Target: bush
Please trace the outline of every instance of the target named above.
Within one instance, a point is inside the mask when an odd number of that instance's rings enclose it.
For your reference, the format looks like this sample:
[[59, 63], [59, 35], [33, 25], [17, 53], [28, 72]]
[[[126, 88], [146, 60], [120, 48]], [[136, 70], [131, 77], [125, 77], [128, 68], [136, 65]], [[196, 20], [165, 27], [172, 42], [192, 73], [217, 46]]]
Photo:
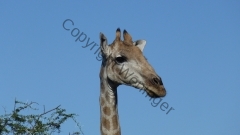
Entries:
[[78, 135], [83, 134], [83, 133], [79, 124], [76, 120], [75, 118], [76, 114], [70, 113], [72, 114], [67, 114], [65, 109], [60, 108], [60, 105], [50, 110], [46, 111], [45, 110], [45, 106], [42, 114], [36, 114], [24, 115], [20, 113], [29, 108], [30, 109], [34, 111], [39, 110], [33, 107], [34, 104], [39, 104], [35, 102], [25, 103], [15, 100], [14, 109], [11, 114], [7, 114], [5, 109], [4, 107], [5, 114], [0, 116], [0, 134], [2, 135], [7, 134], [28, 135], [50, 135], [54, 133], [59, 133], [62, 131], [60, 130], [62, 125], [65, 121], [70, 119], [74, 121], [78, 127], [80, 131], [74, 132], [70, 135]]

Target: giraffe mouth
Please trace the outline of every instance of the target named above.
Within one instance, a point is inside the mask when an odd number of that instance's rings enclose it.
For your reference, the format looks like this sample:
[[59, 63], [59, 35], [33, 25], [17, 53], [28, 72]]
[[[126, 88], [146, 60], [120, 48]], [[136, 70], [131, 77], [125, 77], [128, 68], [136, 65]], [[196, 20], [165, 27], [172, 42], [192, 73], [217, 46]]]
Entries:
[[155, 87], [149, 86], [142, 82], [138, 82], [134, 84], [129, 84], [129, 82], [127, 82], [124, 80], [121, 81], [125, 83], [122, 84], [126, 84], [124, 85], [135, 87], [137, 89], [143, 90], [146, 91], [147, 95], [152, 98], [156, 98], [163, 97], [166, 95], [166, 91], [163, 85], [157, 85], [157, 87]]
[[146, 88], [145, 91], [146, 91], [148, 96], [152, 98], [156, 98], [163, 97], [166, 95], [166, 91], [164, 87], [159, 87], [161, 88], [158, 87], [157, 89], [153, 88], [152, 89], [148, 87], [144, 87]]
[[146, 89], [147, 95], [152, 98], [155, 98], [162, 97], [160, 96], [154, 92], [148, 89]]

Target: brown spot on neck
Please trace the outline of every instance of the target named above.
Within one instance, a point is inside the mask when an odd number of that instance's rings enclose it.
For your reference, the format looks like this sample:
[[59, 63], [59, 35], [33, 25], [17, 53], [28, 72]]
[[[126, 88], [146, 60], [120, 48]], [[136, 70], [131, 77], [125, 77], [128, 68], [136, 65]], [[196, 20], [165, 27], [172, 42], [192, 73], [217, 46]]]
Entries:
[[111, 109], [110, 108], [105, 106], [104, 108], [103, 106], [103, 113], [108, 116], [112, 115], [111, 114]]
[[119, 115], [116, 115], [112, 116], [112, 122], [114, 131], [115, 130], [119, 128], [118, 121], [119, 123], [118, 116]]
[[[102, 122], [101, 120], [102, 126], [102, 128], [104, 128], [103, 127], [109, 131], [110, 129], [110, 121], [107, 119], [103, 117], [102, 118]], [[103, 130], [103, 129], [102, 129], [102, 130]]]

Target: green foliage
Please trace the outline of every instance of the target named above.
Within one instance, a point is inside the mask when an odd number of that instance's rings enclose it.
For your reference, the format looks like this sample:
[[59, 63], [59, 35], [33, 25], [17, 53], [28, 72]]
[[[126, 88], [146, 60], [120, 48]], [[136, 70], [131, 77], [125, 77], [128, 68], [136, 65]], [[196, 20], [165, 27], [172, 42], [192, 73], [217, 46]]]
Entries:
[[33, 108], [34, 103], [38, 105], [39, 104], [35, 102], [25, 103], [15, 100], [14, 109], [12, 113], [8, 114], [7, 114], [5, 108], [5, 113], [4, 115], [0, 115], [0, 134], [2, 135], [7, 134], [28, 135], [50, 135], [54, 133], [60, 133], [62, 124], [67, 120], [71, 119], [76, 124], [79, 129], [80, 130], [71, 134], [74, 135], [78, 135], [83, 134], [83, 133], [79, 124], [76, 120], [75, 118], [76, 114], [70, 113], [72, 114], [67, 114], [65, 109], [60, 108], [60, 105], [55, 108], [51, 109], [52, 110], [45, 111], [45, 106], [42, 114], [36, 114], [24, 115], [19, 113], [22, 112], [27, 109], [28, 109], [36, 111], [39, 109]]

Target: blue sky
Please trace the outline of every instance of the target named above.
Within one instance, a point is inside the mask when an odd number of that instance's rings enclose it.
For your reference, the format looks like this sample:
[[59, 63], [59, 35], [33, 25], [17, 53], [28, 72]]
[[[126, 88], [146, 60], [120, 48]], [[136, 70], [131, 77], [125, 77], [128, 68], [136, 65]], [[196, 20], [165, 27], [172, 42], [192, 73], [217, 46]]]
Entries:
[[[223, 135], [229, 134], [234, 135], [240, 134], [240, 105], [240, 74], [240, 2], [236, 0], [228, 1], [160, 1], [156, 2], [130, 1], [113, 2], [81, 1], [65, 2], [53, 1], [49, 2], [39, 1], [20, 2], [0, 1], [0, 23], [1, 27], [0, 34], [0, 105], [6, 108], [8, 112], [12, 111], [15, 98], [24, 102], [35, 101], [49, 109], [53, 108], [60, 104], [69, 112], [77, 113], [80, 124], [85, 135], [95, 135], [100, 134], [99, 128], [100, 116], [99, 101], [100, 87], [99, 80], [100, 62], [96, 60], [95, 48], [88, 47], [84, 48], [86, 41], [80, 42], [75, 42], [76, 38], [71, 35], [71, 31], [65, 30], [62, 25], [66, 19], [71, 19], [74, 23], [71, 29], [76, 28], [85, 33], [90, 40], [99, 44], [99, 33], [104, 32], [110, 44], [115, 36], [116, 28], [126, 29], [132, 36], [133, 40], [144, 39], [148, 42], [143, 53], [159, 75], [160, 75], [167, 90], [167, 95], [156, 108], [152, 106], [153, 102], [147, 97], [136, 89], [126, 86], [118, 87], [119, 105], [119, 111], [122, 134], [155, 135], [163, 134], [168, 135], [210, 135], [214, 134]], [[63, 135], [77, 129], [74, 123], [68, 122], [62, 127]], [[164, 102], [175, 109], [170, 112], [162, 111], [159, 105]], [[4, 114], [4, 110], [0, 108], [0, 113]], [[70, 22], [67, 26], [71, 27]]]

